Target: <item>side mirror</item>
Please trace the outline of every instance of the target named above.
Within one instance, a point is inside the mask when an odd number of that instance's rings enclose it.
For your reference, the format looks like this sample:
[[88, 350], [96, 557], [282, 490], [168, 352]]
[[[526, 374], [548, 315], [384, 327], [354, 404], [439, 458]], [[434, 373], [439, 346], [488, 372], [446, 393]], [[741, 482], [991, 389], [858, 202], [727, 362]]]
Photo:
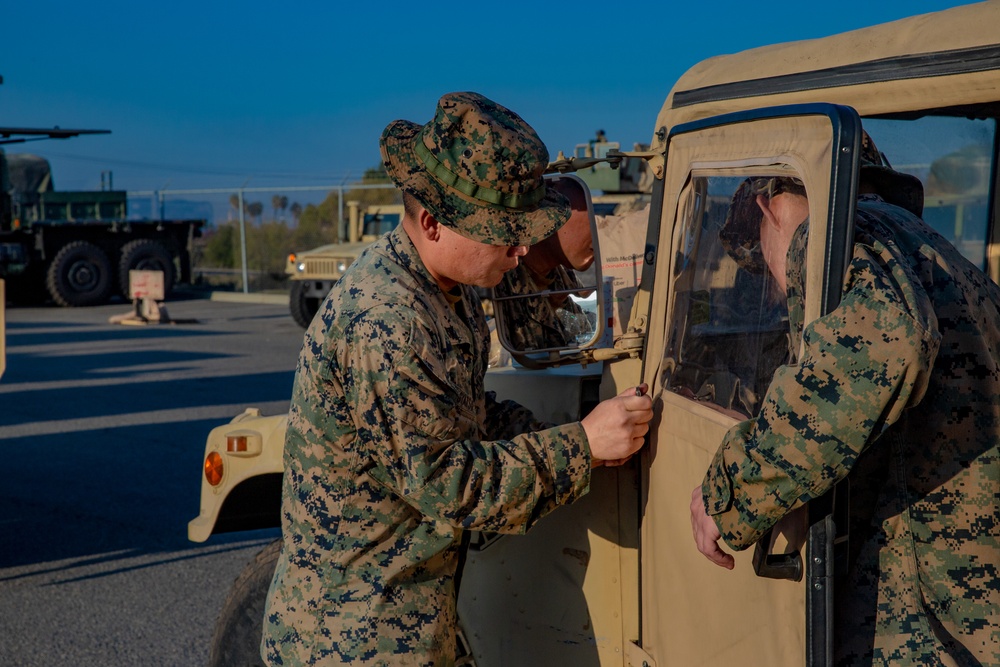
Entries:
[[516, 269], [508, 272], [501, 283], [493, 289], [493, 303], [499, 341], [523, 365], [549, 365], [565, 359], [575, 359], [575, 352], [605, 343], [607, 299], [600, 268], [597, 226], [590, 191], [582, 179], [572, 174], [558, 174], [547, 177], [547, 187], [556, 188], [570, 199], [573, 212], [569, 221], [553, 235], [532, 247]]

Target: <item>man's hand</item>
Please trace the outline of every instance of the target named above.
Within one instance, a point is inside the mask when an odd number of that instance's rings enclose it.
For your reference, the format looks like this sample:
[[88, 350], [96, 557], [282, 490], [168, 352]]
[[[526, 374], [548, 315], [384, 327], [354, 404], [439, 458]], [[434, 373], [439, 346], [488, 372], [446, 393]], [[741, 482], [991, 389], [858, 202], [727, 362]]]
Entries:
[[595, 467], [601, 465], [620, 465], [627, 461], [643, 444], [645, 436], [649, 429], [648, 424], [653, 415], [651, 398], [647, 395], [648, 388], [645, 383], [637, 387], [628, 389], [615, 398], [603, 401], [581, 422], [587, 435]]
[[721, 534], [713, 518], [706, 513], [702, 493], [702, 488], [699, 484], [693, 491], [690, 508], [692, 528], [695, 542], [699, 551], [715, 564], [730, 570], [735, 567], [735, 560], [733, 556], [722, 551], [718, 544]]

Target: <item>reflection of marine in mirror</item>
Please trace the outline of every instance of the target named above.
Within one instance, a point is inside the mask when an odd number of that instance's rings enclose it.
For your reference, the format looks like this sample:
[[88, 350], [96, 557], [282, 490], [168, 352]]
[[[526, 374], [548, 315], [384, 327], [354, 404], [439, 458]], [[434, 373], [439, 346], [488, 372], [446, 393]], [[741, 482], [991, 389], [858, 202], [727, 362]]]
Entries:
[[592, 267], [594, 260], [590, 207], [585, 187], [576, 177], [563, 176], [548, 180], [548, 187], [558, 190], [571, 202], [572, 216], [555, 234], [532, 246], [516, 268], [506, 273], [503, 280], [493, 291], [503, 313], [504, 330], [510, 344], [516, 350], [525, 351], [558, 347], [573, 347], [588, 342], [595, 333], [596, 308], [584, 302], [595, 293], [596, 281], [591, 274], [581, 274]]

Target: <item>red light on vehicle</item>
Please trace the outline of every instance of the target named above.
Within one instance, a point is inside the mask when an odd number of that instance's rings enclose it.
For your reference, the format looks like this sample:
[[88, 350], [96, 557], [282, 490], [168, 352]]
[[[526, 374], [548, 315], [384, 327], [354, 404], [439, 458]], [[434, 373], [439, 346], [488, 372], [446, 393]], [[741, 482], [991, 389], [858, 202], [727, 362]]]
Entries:
[[295, 263], [296, 259], [296, 254], [291, 252], [288, 256], [288, 263], [293, 264]]
[[248, 439], [246, 435], [229, 435], [227, 438], [227, 452], [248, 452]]
[[208, 483], [212, 486], [217, 486], [221, 483], [223, 476], [223, 461], [221, 455], [217, 452], [213, 451], [208, 454], [205, 460], [204, 467], [205, 476]]

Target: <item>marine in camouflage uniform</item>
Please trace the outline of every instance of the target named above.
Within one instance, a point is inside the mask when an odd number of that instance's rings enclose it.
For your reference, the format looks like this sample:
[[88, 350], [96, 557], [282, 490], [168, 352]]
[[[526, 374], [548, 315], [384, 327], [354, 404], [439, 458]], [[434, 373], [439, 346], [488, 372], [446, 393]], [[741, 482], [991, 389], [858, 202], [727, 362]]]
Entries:
[[[874, 189], [902, 204], [909, 201], [912, 213], [869, 193], [858, 200], [853, 256], [845, 276], [842, 299], [834, 311], [803, 327], [804, 263], [808, 222], [797, 229], [788, 254], [787, 280], [792, 348], [800, 351], [796, 364], [778, 368], [757, 418], [734, 426], [720, 447], [702, 485], [703, 500], [727, 544], [740, 550], [753, 544], [782, 517], [846, 479], [850, 490], [848, 576], [836, 586], [835, 652], [841, 665], [1000, 665], [1000, 291], [997, 286], [917, 217], [923, 200], [905, 192], [914, 182], [892, 177], [866, 135], [863, 170], [890, 181]], [[749, 269], [755, 262], [744, 253], [742, 263]]]
[[454, 654], [455, 603], [453, 585], [462, 530], [470, 529], [520, 534], [552, 508], [585, 494], [589, 484], [590, 459], [585, 435], [579, 423], [548, 430], [517, 404], [496, 402], [483, 388], [489, 332], [474, 290], [466, 287], [453, 294], [443, 293], [429, 277], [405, 232], [399, 227], [367, 250], [344, 276], [307, 332], [294, 387], [286, 441], [282, 518], [285, 541], [265, 618], [265, 653], [275, 664], [445, 664]]
[[[285, 444], [282, 501], [282, 545], [265, 612], [261, 653], [271, 665], [449, 665], [455, 661], [455, 580], [463, 531], [474, 529], [521, 534], [557, 505], [570, 502], [587, 492], [596, 445], [580, 422], [553, 428], [534, 419], [526, 409], [484, 391], [489, 332], [474, 288], [460, 285], [444, 290], [407, 229], [421, 229], [408, 212], [403, 224], [369, 247], [339, 280], [306, 333], [295, 378]], [[380, 146], [388, 172], [406, 193], [419, 199], [420, 220], [446, 223], [475, 243], [522, 247], [555, 230], [569, 215], [565, 199], [546, 190], [541, 178], [548, 156], [534, 131], [516, 115], [479, 95], [464, 93], [443, 96], [433, 121], [423, 126], [396, 120], [384, 132]]]
[[[573, 302], [567, 294], [512, 299], [498, 302], [494, 305], [503, 312], [506, 333], [512, 346], [521, 351], [575, 345], [579, 342], [576, 337], [594, 333], [594, 325], [580, 307]], [[537, 276], [523, 263], [516, 268], [506, 273], [502, 281], [494, 290], [495, 297], [505, 297], [551, 291], [574, 289], [582, 287], [576, 275], [562, 266], [558, 266], [546, 276]]]

